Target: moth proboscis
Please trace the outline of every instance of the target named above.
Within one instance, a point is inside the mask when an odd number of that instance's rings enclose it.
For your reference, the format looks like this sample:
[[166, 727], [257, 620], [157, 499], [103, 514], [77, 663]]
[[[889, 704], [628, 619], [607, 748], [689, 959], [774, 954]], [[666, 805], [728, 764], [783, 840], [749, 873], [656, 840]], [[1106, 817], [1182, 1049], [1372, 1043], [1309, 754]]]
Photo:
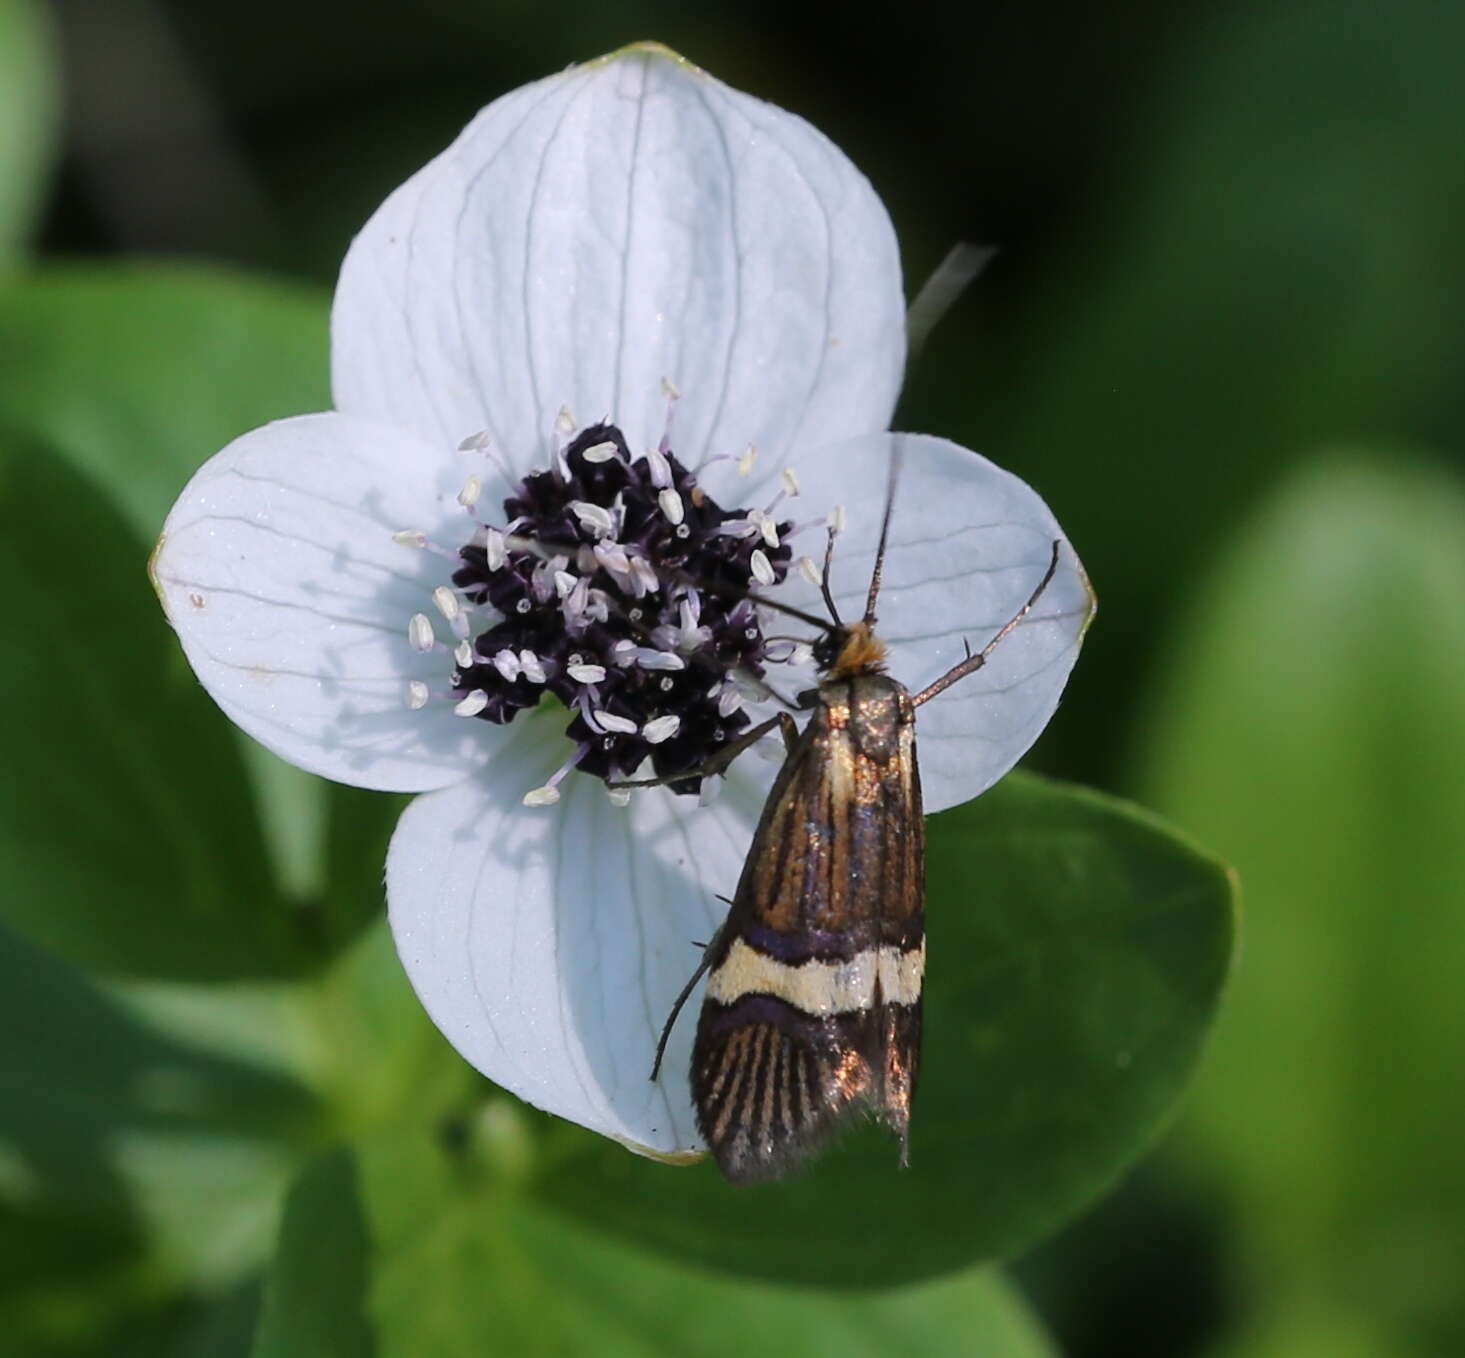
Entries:
[[900, 1141], [902, 1166], [908, 1162], [911, 1105], [919, 1074], [925, 953], [924, 920], [925, 831], [915, 740], [915, 709], [976, 670], [1031, 611], [1057, 571], [1062, 540], [1053, 541], [1051, 559], [1028, 599], [981, 648], [914, 695], [885, 671], [886, 650], [873, 631], [895, 484], [895, 463], [863, 618], [843, 624], [828, 585], [835, 532], [830, 529], [821, 589], [832, 623], [761, 597], [759, 601], [825, 629], [813, 650], [821, 681], [800, 700], [812, 712], [801, 732], [785, 712], [751, 729], [718, 757], [719, 768], [776, 727], [781, 729], [788, 752], [763, 808], [728, 914], [671, 1010], [657, 1047], [651, 1078], [657, 1078], [673, 1023], [701, 976], [709, 976], [691, 1056], [691, 1085], [699, 1128], [722, 1174], [735, 1184], [778, 1178], [801, 1165], [857, 1114], [868, 1112]]

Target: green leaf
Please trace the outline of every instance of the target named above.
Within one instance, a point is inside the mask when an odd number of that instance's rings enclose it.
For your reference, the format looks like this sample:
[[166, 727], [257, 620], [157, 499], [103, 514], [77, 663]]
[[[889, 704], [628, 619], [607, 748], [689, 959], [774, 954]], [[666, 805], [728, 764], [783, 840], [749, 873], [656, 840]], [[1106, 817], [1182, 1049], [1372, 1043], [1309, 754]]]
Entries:
[[592, 1352], [610, 1358], [694, 1358], [761, 1352], [858, 1358], [900, 1351], [981, 1355], [985, 1358], [1040, 1358], [1053, 1352], [1019, 1300], [996, 1275], [978, 1273], [867, 1297], [834, 1296], [712, 1277], [681, 1262], [659, 1260], [542, 1209], [502, 1175], [426, 1139], [393, 1139], [335, 1152], [319, 1161], [292, 1191], [267, 1287], [253, 1358], [455, 1358], [472, 1353], [503, 1352], [526, 1355]]
[[216, 1283], [258, 1256], [270, 1236], [284, 1187], [317, 1130], [318, 1106], [300, 1084], [254, 1063], [214, 1055], [180, 1044], [151, 1027], [72, 969], [0, 927], [0, 1326], [9, 1341], [23, 1335], [58, 1341], [103, 1323], [123, 1309], [158, 1300], [160, 1285], [184, 1279]]
[[34, 0], [0, 0], [0, 271], [18, 255], [32, 225], [56, 140], [57, 106], [54, 57], [48, 16]]
[[1184, 1084], [1214, 1012], [1227, 969], [1232, 931], [1230, 883], [1223, 868], [1137, 809], [1093, 793], [1014, 774], [989, 795], [930, 822], [925, 1060], [913, 1120], [910, 1170], [901, 1173], [892, 1143], [874, 1130], [852, 1137], [792, 1182], [733, 1190], [707, 1165], [677, 1173], [600, 1143], [569, 1159], [569, 1172], [546, 1175], [539, 1192], [560, 1211], [667, 1254], [765, 1278], [867, 1287], [918, 1279], [1022, 1251], [1096, 1197], [1150, 1143]]
[[0, 743], [6, 751], [7, 777], [0, 781], [0, 918], [61, 954], [84, 965], [148, 976], [213, 979], [289, 974], [308, 960], [269, 873], [257, 820], [229, 729], [187, 670], [145, 577], [145, 551], [92, 482], [40, 447], [0, 440], [0, 511], [8, 527], [0, 542], [0, 596], [16, 626], [0, 678]]
[[[69, 459], [115, 502], [141, 542], [152, 543], [177, 494], [202, 463], [234, 438], [275, 418], [328, 408], [328, 299], [322, 291], [193, 265], [50, 266], [0, 289], [0, 424], [28, 432]], [[252, 742], [245, 742], [269, 841], [284, 885], [292, 895], [308, 899], [322, 887], [320, 839], [327, 785], [288, 766]]]
[[1457, 1021], [1465, 966], [1465, 705], [1465, 486], [1459, 477], [1398, 452], [1318, 457], [1297, 474], [1238, 538], [1195, 604], [1155, 704], [1143, 782], [1157, 802], [1234, 858], [1247, 889], [1249, 925], [1247, 960], [1202, 1082], [1184, 1142], [1227, 1187], [1246, 1292], [1256, 1311], [1345, 1316], [1362, 1302], [1379, 1332], [1403, 1352], [1465, 1351], [1465, 1300], [1458, 1283], [1465, 1252], [1465, 1027]]

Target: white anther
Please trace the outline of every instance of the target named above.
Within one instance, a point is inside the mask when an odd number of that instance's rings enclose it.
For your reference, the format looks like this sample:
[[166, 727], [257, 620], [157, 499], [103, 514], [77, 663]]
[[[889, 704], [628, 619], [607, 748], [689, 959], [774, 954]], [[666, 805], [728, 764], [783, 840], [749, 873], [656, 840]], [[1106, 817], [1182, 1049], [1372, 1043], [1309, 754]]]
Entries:
[[669, 714], [651, 720], [645, 723], [641, 730], [642, 737], [650, 744], [659, 744], [674, 736], [680, 728], [680, 716], [673, 714]]
[[613, 544], [597, 543], [594, 549], [595, 556], [600, 565], [612, 574], [622, 577], [629, 576], [631, 571], [630, 560], [625, 551], [619, 545]]
[[542, 563], [531, 573], [530, 588], [537, 603], [545, 603], [555, 596], [557, 589], [554, 570], [546, 563]]
[[450, 622], [459, 617], [462, 611], [460, 600], [456, 594], [446, 586], [440, 585], [433, 590], [433, 600], [436, 606], [445, 619]]
[[472, 435], [462, 440], [458, 446], [458, 452], [480, 451], [488, 446], [491, 441], [490, 436], [486, 430]]
[[661, 389], [664, 396], [669, 400], [676, 400], [680, 398], [681, 393], [678, 387], [668, 378], [664, 376], [661, 379]]
[[466, 639], [459, 642], [454, 652], [455, 663], [463, 670], [473, 666], [475, 662], [475, 656], [471, 643]]
[[613, 733], [635, 734], [638, 728], [633, 720], [599, 709], [595, 709], [589, 714], [592, 719], [592, 724], [597, 726], [601, 731]]
[[685, 668], [685, 662], [681, 656], [669, 651], [639, 646], [635, 651], [635, 661], [642, 669], [660, 671], [678, 671]]
[[606, 792], [608, 798], [612, 804], [618, 807], [625, 807], [629, 805], [631, 798], [631, 788], [613, 788], [607, 787]]
[[562, 609], [567, 624], [577, 623], [589, 610], [588, 605], [591, 592], [588, 577], [580, 577], [566, 596]]
[[426, 535], [420, 530], [400, 530], [392, 534], [392, 540], [397, 544], [420, 549], [426, 546], [427, 540]]
[[830, 513], [827, 520], [828, 526], [837, 535], [844, 532], [846, 524], [846, 516], [845, 507], [841, 504], [836, 504]]
[[719, 715], [725, 718], [739, 710], [744, 705], [742, 696], [734, 685], [727, 684], [722, 687], [717, 700], [717, 708]]
[[757, 525], [749, 518], [725, 520], [716, 530], [721, 535], [744, 538], [751, 537], [759, 531]]
[[488, 695], [483, 689], [475, 689], [456, 704], [453, 710], [456, 715], [467, 717], [475, 716], [483, 711], [488, 705]]
[[494, 655], [490, 662], [506, 681], [513, 682], [519, 677], [522, 668], [518, 656], [510, 649], [504, 648]]
[[556, 420], [556, 429], [561, 433], [566, 434], [573, 433], [578, 426], [575, 418], [567, 404], [560, 407]]
[[610, 511], [604, 507], [588, 502], [576, 500], [570, 502], [569, 507], [583, 525], [593, 532], [603, 536], [609, 535], [614, 531], [615, 521]]
[[800, 485], [795, 471], [790, 467], [784, 467], [781, 473], [782, 486], [790, 496], [798, 496], [800, 492]]
[[560, 794], [557, 788], [551, 785], [545, 785], [525, 793], [522, 799], [523, 805], [533, 807], [553, 805], [560, 800]]
[[669, 486], [658, 492], [658, 503], [665, 518], [674, 526], [681, 524], [685, 517], [685, 508], [680, 494], [673, 488]]
[[754, 509], [747, 516], [761, 534], [766, 544], [771, 548], [776, 548], [780, 545], [780, 541], [776, 522], [772, 516], [762, 511]]
[[653, 486], [659, 489], [670, 488], [673, 480], [670, 463], [665, 454], [658, 448], [651, 448], [646, 454], [648, 469]]
[[482, 491], [482, 479], [476, 475], [470, 475], [465, 481], [457, 496], [458, 503], [465, 508], [472, 508], [480, 499]]
[[761, 585], [768, 586], [775, 583], [776, 578], [772, 565], [766, 555], [761, 548], [753, 550], [750, 560], [751, 571], [754, 577]]
[[611, 660], [618, 665], [626, 665], [631, 661], [637, 648], [635, 643], [628, 639], [621, 639], [612, 644], [611, 651]]
[[430, 694], [429, 686], [424, 682], [415, 680], [409, 682], [406, 687], [406, 703], [410, 710], [419, 710], [427, 704]]
[[425, 614], [419, 613], [413, 615], [409, 622], [408, 633], [409, 642], [415, 650], [425, 653], [432, 650], [437, 643], [430, 619]]
[[813, 559], [807, 556], [800, 556], [795, 564], [801, 575], [813, 585], [819, 586], [823, 580], [820, 569]]
[[547, 677], [539, 657], [532, 651], [526, 648], [518, 652], [523, 676], [532, 683], [543, 684], [547, 682]]
[[561, 600], [565, 598], [576, 588], [578, 581], [576, 576], [565, 570], [556, 570], [553, 577], [556, 591]]
[[608, 440], [591, 446], [583, 451], [582, 455], [585, 461], [594, 464], [604, 463], [616, 459], [620, 453], [616, 443]]
[[504, 565], [507, 553], [504, 535], [497, 529], [489, 528], [485, 530], [485, 541], [484, 546], [487, 569], [491, 572], [496, 572]]
[[600, 665], [588, 663], [569, 664], [566, 671], [570, 678], [580, 683], [587, 684], [594, 684], [603, 681], [606, 677], [606, 670]]
[[631, 559], [634, 591], [639, 598], [660, 588], [660, 581], [654, 568], [648, 560], [638, 556]]
[[758, 457], [758, 451], [755, 445], [750, 443], [738, 459], [737, 465], [739, 473], [744, 476], [750, 475]]

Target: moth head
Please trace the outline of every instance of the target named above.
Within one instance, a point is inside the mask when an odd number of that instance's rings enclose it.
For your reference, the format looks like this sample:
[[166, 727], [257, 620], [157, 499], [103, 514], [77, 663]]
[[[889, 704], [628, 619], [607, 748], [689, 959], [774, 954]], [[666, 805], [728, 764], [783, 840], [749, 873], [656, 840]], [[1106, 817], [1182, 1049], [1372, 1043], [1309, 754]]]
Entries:
[[864, 621], [831, 629], [813, 644], [813, 657], [820, 669], [832, 678], [844, 678], [883, 671], [887, 653], [885, 645], [876, 637], [870, 624]]

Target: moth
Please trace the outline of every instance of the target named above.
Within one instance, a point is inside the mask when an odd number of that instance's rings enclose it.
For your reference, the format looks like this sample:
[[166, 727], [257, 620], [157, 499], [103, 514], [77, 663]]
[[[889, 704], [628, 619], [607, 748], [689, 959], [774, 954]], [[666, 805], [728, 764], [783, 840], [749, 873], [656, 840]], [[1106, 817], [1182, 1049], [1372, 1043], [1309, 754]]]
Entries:
[[896, 472], [895, 465], [863, 618], [843, 624], [828, 584], [835, 532], [826, 551], [821, 589], [831, 622], [761, 599], [824, 630], [813, 651], [821, 682], [799, 699], [811, 715], [800, 732], [786, 712], [750, 730], [724, 754], [731, 757], [777, 726], [782, 728], [787, 754], [765, 804], [726, 918], [671, 1012], [657, 1049], [652, 1078], [656, 1079], [673, 1023], [703, 973], [709, 978], [694, 1040], [690, 1077], [698, 1126], [722, 1174], [735, 1184], [777, 1178], [800, 1166], [852, 1119], [868, 1112], [899, 1140], [902, 1166], [908, 1162], [911, 1105], [919, 1076], [925, 946], [925, 832], [915, 739], [916, 709], [976, 670], [1031, 611], [1057, 572], [1060, 542], [1027, 601], [984, 646], [915, 694], [886, 672], [886, 650], [874, 630]]

